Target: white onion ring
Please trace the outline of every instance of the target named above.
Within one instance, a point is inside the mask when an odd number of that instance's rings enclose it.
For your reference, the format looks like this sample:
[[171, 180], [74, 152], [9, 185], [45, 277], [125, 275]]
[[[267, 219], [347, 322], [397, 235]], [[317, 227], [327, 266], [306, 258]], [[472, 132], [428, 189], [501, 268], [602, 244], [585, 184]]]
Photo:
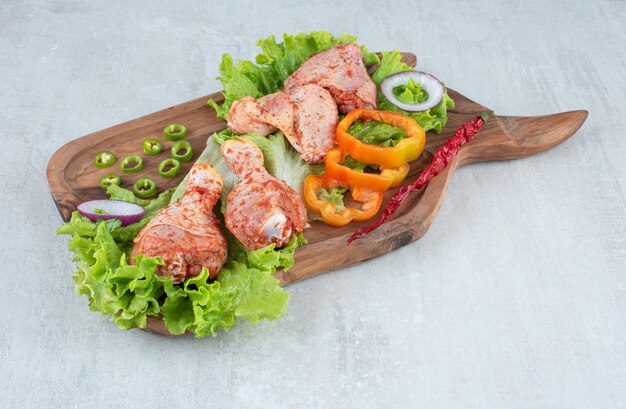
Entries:
[[[381, 91], [392, 104], [403, 110], [411, 112], [417, 112], [424, 111], [433, 107], [440, 103], [444, 94], [444, 86], [438, 79], [430, 74], [418, 71], [405, 71], [391, 75], [383, 80], [380, 85]], [[399, 101], [393, 93], [393, 89], [402, 85], [407, 85], [410, 78], [417, 84], [421, 83], [421, 87], [428, 95], [428, 99], [420, 104], [406, 104]]]
[[[136, 222], [143, 217], [145, 212], [143, 207], [133, 203], [117, 200], [103, 200], [93, 200], [81, 203], [77, 206], [77, 210], [85, 217], [94, 222], [100, 219], [104, 220], [119, 219], [122, 223], [122, 227]], [[96, 213], [96, 209], [104, 210], [105, 214]]]

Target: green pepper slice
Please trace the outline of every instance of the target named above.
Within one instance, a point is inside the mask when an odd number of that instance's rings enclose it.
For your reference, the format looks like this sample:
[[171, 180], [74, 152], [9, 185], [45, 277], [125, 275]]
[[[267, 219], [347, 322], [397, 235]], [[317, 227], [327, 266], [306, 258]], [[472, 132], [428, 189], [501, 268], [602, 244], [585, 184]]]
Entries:
[[114, 173], [110, 173], [101, 178], [99, 185], [102, 189], [107, 190], [108, 187], [114, 184], [119, 186], [121, 183], [121, 178], [118, 174]]
[[177, 141], [183, 139], [187, 134], [187, 129], [184, 125], [180, 124], [170, 124], [163, 129], [163, 135], [166, 140], [173, 141]]
[[130, 155], [123, 158], [120, 164], [120, 168], [124, 173], [128, 174], [135, 173], [141, 170], [143, 166], [143, 161], [140, 155]]
[[178, 175], [181, 169], [181, 165], [179, 161], [175, 159], [169, 158], [159, 163], [158, 168], [159, 175], [165, 178], [172, 178]]
[[133, 185], [133, 190], [136, 196], [140, 198], [148, 198], [156, 195], [157, 189], [156, 183], [152, 179], [144, 177], [136, 181]]
[[156, 139], [152, 138], [148, 138], [143, 141], [143, 152], [149, 155], [155, 155], [161, 152], [163, 147], [162, 143]]
[[98, 168], [105, 168], [110, 166], [114, 164], [116, 160], [115, 156], [112, 152], [108, 151], [102, 151], [95, 155], [94, 159], [93, 160], [94, 165]]
[[182, 162], [186, 162], [190, 160], [193, 156], [193, 152], [192, 147], [190, 143], [186, 141], [179, 141], [172, 146], [171, 150], [172, 158], [173, 158]]

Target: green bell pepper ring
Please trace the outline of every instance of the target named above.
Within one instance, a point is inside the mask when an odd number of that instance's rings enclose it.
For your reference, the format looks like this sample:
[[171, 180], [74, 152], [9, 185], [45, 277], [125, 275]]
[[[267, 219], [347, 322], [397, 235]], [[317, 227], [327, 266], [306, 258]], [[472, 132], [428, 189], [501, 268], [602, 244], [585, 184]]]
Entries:
[[124, 173], [129, 174], [135, 173], [141, 170], [143, 166], [143, 161], [140, 155], [130, 155], [123, 158], [120, 164], [120, 168]]
[[173, 158], [182, 162], [186, 162], [192, 159], [193, 153], [192, 147], [190, 143], [186, 141], [179, 141], [172, 146], [171, 150], [172, 158]]
[[181, 169], [181, 165], [179, 161], [175, 159], [169, 158], [159, 163], [158, 168], [159, 175], [165, 178], [172, 178], [178, 175]]
[[156, 195], [157, 191], [157, 187], [155, 181], [149, 178], [142, 178], [138, 180], [133, 184], [133, 190], [136, 196], [140, 198], [148, 198]]
[[187, 129], [184, 125], [178, 124], [170, 124], [163, 129], [163, 135], [166, 140], [173, 141], [177, 141], [183, 139], [187, 134]]
[[156, 139], [152, 138], [148, 138], [150, 139], [145, 139], [143, 142], [143, 152], [149, 155], [155, 155], [161, 152], [163, 147], [162, 143]]
[[102, 189], [106, 190], [109, 186], [114, 185], [112, 184], [119, 186], [121, 183], [121, 178], [118, 174], [114, 173], [110, 173], [101, 178], [99, 185]]
[[116, 160], [115, 156], [112, 152], [108, 151], [102, 151], [95, 155], [94, 159], [93, 160], [94, 165], [98, 168], [105, 168], [110, 166], [114, 164]]

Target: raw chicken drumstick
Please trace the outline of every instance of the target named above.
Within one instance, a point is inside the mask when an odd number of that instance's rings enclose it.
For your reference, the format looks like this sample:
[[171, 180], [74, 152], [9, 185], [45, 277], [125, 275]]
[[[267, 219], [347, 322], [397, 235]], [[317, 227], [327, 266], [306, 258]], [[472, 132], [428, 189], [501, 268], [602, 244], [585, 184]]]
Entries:
[[204, 266], [208, 269], [210, 278], [215, 278], [227, 257], [227, 241], [220, 228], [219, 221], [211, 210], [219, 198], [223, 185], [223, 178], [211, 165], [199, 163], [192, 166], [184, 195], [181, 200], [162, 209], [141, 231], [135, 239], [131, 257], [141, 254], [151, 257], [161, 257], [165, 263], [157, 268], [157, 274], [163, 277], [173, 276], [173, 283], [183, 282], [187, 277], [199, 275]]
[[319, 163], [323, 161], [327, 152], [335, 146], [335, 130], [338, 123], [338, 113], [336, 104], [329, 92], [316, 84], [308, 84], [287, 90], [267, 95], [256, 100], [248, 95], [232, 103], [228, 116], [228, 125], [236, 134], [255, 133], [265, 136], [275, 132], [280, 129], [292, 145], [307, 163]]
[[264, 166], [262, 152], [253, 142], [239, 138], [226, 141], [222, 146], [221, 151], [230, 169], [239, 177], [240, 181], [232, 190], [228, 196], [225, 214], [225, 223], [227, 228], [244, 246], [248, 250], [253, 250], [261, 248], [273, 243], [278, 247], [286, 245], [292, 236], [300, 233], [304, 230], [307, 220], [306, 210], [301, 198], [296, 192], [283, 181], [268, 173]]

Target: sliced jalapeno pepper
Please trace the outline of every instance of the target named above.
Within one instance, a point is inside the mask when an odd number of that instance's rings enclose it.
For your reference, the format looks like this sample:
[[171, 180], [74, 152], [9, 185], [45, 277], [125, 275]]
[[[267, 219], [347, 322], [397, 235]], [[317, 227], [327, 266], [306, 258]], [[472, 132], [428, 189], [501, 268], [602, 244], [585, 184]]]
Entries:
[[105, 190], [110, 186], [114, 184], [119, 186], [121, 183], [121, 178], [118, 174], [114, 173], [110, 173], [101, 178], [101, 179], [99, 183], [100, 187]]
[[146, 198], [154, 196], [157, 192], [157, 188], [156, 184], [153, 179], [147, 178], [142, 178], [138, 180], [133, 184], [133, 190], [135, 195], [141, 198]]
[[124, 173], [128, 174], [135, 173], [141, 170], [143, 166], [143, 161], [140, 155], [130, 155], [123, 158], [120, 164], [120, 168]]
[[158, 168], [159, 175], [165, 178], [172, 178], [178, 175], [180, 171], [181, 165], [179, 161], [175, 159], [169, 158], [159, 163]]
[[150, 139], [145, 139], [143, 142], [143, 152], [149, 155], [155, 155], [161, 152], [163, 147], [162, 143], [156, 139], [152, 138], [148, 138]]
[[182, 162], [186, 162], [190, 160], [193, 156], [193, 152], [192, 147], [190, 143], [186, 141], [179, 141], [173, 145], [171, 149], [171, 153], [173, 158]]
[[163, 135], [166, 140], [177, 141], [183, 139], [187, 134], [187, 129], [184, 125], [178, 124], [170, 124], [163, 129]]
[[116, 160], [115, 156], [112, 152], [108, 151], [104, 151], [97, 153], [93, 160], [94, 165], [98, 168], [105, 168], [110, 166], [114, 164]]

